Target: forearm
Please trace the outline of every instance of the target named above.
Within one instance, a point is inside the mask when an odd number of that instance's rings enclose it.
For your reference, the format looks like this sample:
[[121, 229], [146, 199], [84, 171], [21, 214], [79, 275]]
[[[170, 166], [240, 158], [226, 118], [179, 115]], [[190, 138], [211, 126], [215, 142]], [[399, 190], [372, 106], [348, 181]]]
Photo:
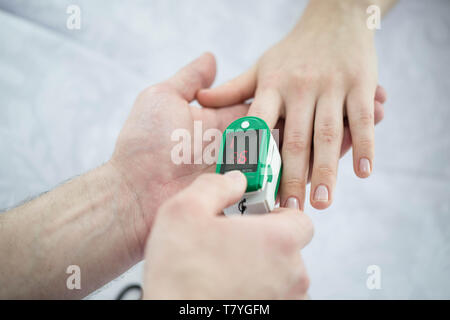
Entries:
[[[42, 196], [11, 211], [0, 215], [0, 298], [78, 298], [83, 297], [119, 275], [138, 261], [142, 254], [142, 248], [136, 236], [136, 228], [141, 228], [140, 211], [120, 176], [109, 163], [101, 167], [75, 179]], [[69, 265], [78, 265], [81, 271], [81, 290], [71, 290], [67, 288], [66, 281], [69, 276], [66, 272]]]

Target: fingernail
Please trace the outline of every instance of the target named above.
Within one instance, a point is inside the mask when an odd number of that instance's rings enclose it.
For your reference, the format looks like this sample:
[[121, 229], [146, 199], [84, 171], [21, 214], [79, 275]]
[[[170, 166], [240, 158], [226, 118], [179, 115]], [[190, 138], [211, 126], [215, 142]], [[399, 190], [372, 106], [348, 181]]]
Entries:
[[327, 202], [328, 200], [328, 190], [326, 186], [324, 185], [318, 185], [315, 191], [314, 197], [314, 201], [320, 201]]
[[371, 170], [370, 161], [366, 158], [361, 158], [359, 163], [359, 167], [360, 173], [370, 174]]
[[244, 178], [246, 181], [244, 174], [237, 170], [233, 170], [233, 171], [226, 172], [225, 175], [226, 176], [236, 181], [236, 183], [243, 183]]
[[299, 203], [297, 199], [298, 198], [293, 197], [291, 197], [287, 199], [286, 203], [286, 207], [289, 208], [299, 210]]

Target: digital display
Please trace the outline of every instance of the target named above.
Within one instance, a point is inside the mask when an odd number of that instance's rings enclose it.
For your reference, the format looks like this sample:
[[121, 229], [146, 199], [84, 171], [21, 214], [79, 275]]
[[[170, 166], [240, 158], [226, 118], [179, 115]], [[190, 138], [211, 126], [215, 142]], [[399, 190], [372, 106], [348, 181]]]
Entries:
[[220, 172], [223, 173], [234, 170], [239, 170], [242, 172], [256, 172], [259, 160], [260, 138], [260, 134], [259, 130], [248, 130], [246, 131], [236, 131], [227, 133], [223, 154], [223, 161]]

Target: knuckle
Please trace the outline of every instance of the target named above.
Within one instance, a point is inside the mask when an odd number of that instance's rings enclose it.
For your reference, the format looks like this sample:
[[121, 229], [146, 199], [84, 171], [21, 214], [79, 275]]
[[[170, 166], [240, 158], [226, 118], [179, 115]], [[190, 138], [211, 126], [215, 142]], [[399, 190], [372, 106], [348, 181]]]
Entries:
[[[348, 69], [345, 76], [348, 84], [351, 86], [355, 86], [359, 84], [360, 82], [361, 77], [360, 73], [358, 73], [356, 69]], [[360, 70], [362, 69], [361, 67]]]
[[310, 72], [306, 72], [306, 73], [301, 70], [292, 70], [294, 71], [290, 72], [287, 78], [288, 83], [287, 84], [290, 91], [294, 91], [309, 90], [313, 88], [318, 82], [319, 81], [319, 77], [315, 74]]
[[370, 110], [370, 108], [363, 108], [363, 109], [359, 111], [357, 118], [359, 125], [364, 127], [373, 125], [374, 123], [374, 115], [373, 111]]
[[343, 71], [336, 70], [333, 72], [331, 72], [325, 76], [321, 78], [321, 85], [323, 89], [324, 90], [330, 93], [336, 94], [340, 91], [345, 89], [347, 87], [348, 79], [347, 74], [342, 72]]
[[343, 75], [345, 77], [346, 81], [351, 88], [356, 88], [358, 89], [363, 87], [369, 82], [375, 72], [369, 68], [363, 63], [358, 63], [356, 64], [352, 64], [347, 66]]
[[309, 146], [309, 143], [305, 135], [299, 132], [297, 132], [289, 135], [283, 145], [283, 149], [288, 153], [293, 154], [300, 154], [308, 150]]
[[335, 72], [332, 72], [327, 75], [328, 76], [323, 77], [321, 81], [324, 88], [328, 89], [333, 88], [334, 88], [342, 81], [341, 79], [341, 75]]
[[360, 149], [362, 149], [368, 151], [372, 150], [374, 147], [374, 143], [373, 139], [366, 137], [361, 137], [357, 139], [356, 140], [356, 147]]
[[294, 70], [288, 74], [287, 79], [288, 83], [294, 88], [298, 88], [302, 86], [303, 84], [307, 82], [305, 76], [303, 76], [301, 72], [297, 70]]
[[318, 127], [315, 133], [315, 140], [319, 143], [325, 143], [329, 144], [333, 142], [336, 142], [339, 138], [339, 130], [337, 124], [336, 124], [330, 119], [319, 123]]
[[315, 170], [320, 179], [327, 180], [328, 180], [331, 178], [335, 177], [336, 174], [335, 169], [328, 165], [318, 165]]
[[283, 187], [287, 192], [287, 190], [296, 192], [305, 193], [306, 186], [307, 184], [306, 179], [294, 178], [290, 178], [292, 179], [288, 179], [283, 185]]
[[273, 72], [269, 74], [264, 76], [264, 80], [260, 82], [259, 86], [257, 87], [261, 90], [268, 90], [278, 86], [279, 83], [283, 76], [281, 72]]

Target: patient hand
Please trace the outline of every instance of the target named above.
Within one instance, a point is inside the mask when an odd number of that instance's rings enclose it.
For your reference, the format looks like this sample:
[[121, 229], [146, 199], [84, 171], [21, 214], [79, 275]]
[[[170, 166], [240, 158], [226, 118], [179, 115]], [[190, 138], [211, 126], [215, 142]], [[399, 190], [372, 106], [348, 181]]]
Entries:
[[[342, 144], [348, 144], [349, 140], [343, 137], [345, 132], [343, 118], [347, 116], [353, 144], [353, 164], [356, 175], [362, 178], [368, 177], [373, 169], [374, 147], [374, 97], [383, 103], [385, 98], [384, 90], [377, 88], [377, 78], [376, 55], [374, 47], [373, 34], [365, 25], [365, 5], [354, 1], [311, 1], [298, 25], [287, 37], [266, 52], [252, 69], [226, 84], [215, 89], [201, 90], [196, 97], [203, 106], [214, 107], [229, 105], [254, 97], [248, 115], [262, 117], [272, 129], [280, 118], [285, 118], [284, 144], [282, 149], [283, 171], [281, 186], [281, 204], [285, 205], [288, 199], [303, 206], [308, 175], [308, 171], [312, 171], [310, 202], [316, 209], [323, 209], [329, 206], [332, 202]], [[314, 152], [314, 161], [310, 164], [312, 148]]]
[[[172, 162], [171, 157], [172, 148], [178, 143], [171, 140], [171, 135], [175, 129], [185, 128], [194, 136], [194, 120], [202, 120], [203, 130], [214, 128], [223, 131], [230, 122], [247, 114], [249, 105], [239, 104], [224, 108], [196, 108], [189, 104], [194, 98], [198, 90], [208, 87], [212, 82], [215, 76], [216, 67], [214, 57], [210, 54], [204, 54], [166, 81], [148, 88], [141, 93], [136, 101], [128, 119], [119, 136], [113, 156], [110, 163], [125, 181], [129, 192], [141, 210], [135, 218], [136, 237], [144, 244], [158, 208], [163, 201], [189, 184], [201, 173], [214, 171], [214, 165], [209, 164], [182, 164], [178, 165]], [[341, 150], [342, 155], [351, 147], [351, 136], [346, 129]], [[383, 112], [382, 104], [377, 104], [375, 115], [375, 120], [380, 120]], [[191, 149], [193, 159], [201, 156]], [[281, 121], [279, 125], [282, 130], [283, 126]]]

